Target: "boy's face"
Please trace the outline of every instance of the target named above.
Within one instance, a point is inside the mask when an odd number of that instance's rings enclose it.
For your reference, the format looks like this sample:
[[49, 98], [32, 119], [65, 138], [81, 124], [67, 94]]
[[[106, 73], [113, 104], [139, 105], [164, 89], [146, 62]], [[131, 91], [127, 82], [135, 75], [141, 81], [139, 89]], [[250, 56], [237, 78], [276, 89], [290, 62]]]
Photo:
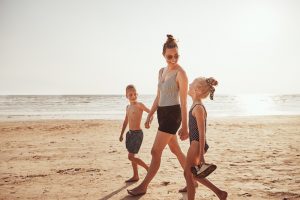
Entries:
[[128, 91], [127, 89], [126, 95], [127, 99], [131, 102], [136, 101], [137, 100], [137, 96], [138, 96], [136, 92], [137, 91], [133, 89], [129, 89]]

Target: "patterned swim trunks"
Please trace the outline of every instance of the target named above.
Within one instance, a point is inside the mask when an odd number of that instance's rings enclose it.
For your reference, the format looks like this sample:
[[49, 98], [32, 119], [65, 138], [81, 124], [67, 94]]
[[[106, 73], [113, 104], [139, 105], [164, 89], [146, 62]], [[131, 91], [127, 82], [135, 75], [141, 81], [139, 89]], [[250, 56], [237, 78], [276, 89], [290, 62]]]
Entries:
[[143, 131], [141, 130], [129, 130], [126, 134], [126, 147], [129, 153], [137, 154], [138, 153], [142, 143], [143, 139]]

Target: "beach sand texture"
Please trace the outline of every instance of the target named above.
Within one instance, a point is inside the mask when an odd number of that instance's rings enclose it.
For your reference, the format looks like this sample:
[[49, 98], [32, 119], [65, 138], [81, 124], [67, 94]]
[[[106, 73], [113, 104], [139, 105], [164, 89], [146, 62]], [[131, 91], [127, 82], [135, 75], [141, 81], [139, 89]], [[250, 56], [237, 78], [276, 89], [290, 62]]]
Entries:
[[[168, 148], [163, 153], [161, 165], [159, 172], [150, 184], [146, 195], [138, 198], [129, 197], [126, 190], [134, 187], [143, 179], [146, 173], [143, 168], [139, 168], [140, 176], [140, 181], [133, 184], [124, 184], [125, 180], [131, 177], [132, 173], [131, 165], [128, 159], [125, 144], [118, 141], [122, 123], [121, 121], [98, 120], [41, 120], [37, 121], [0, 122], [0, 199], [96, 199], [100, 200], [113, 199], [143, 199], [147, 200], [164, 199], [186, 199], [186, 194], [178, 193], [178, 189], [182, 188], [185, 184], [183, 173], [178, 161]], [[238, 117], [209, 119], [207, 137], [210, 148], [206, 156], [206, 161], [218, 165], [217, 170], [209, 176], [209, 180], [229, 193], [228, 199], [292, 199], [300, 199], [300, 116], [271, 116], [267, 117]], [[150, 129], [144, 129], [144, 140], [139, 155], [147, 164], [151, 162], [151, 149], [157, 129], [157, 122], [155, 121]], [[196, 199], [218, 199], [211, 191], [199, 185], [196, 195]], [[186, 154], [190, 142], [188, 140], [178, 142]]]

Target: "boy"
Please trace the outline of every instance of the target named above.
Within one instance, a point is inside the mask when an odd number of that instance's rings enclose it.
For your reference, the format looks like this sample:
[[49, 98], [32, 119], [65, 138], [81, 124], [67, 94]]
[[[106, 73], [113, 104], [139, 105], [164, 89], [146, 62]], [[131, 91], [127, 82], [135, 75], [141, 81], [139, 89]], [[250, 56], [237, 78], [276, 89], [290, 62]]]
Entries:
[[143, 111], [145, 111], [148, 113], [151, 111], [142, 103], [137, 101], [137, 94], [134, 85], [128, 85], [126, 88], [126, 97], [129, 101], [130, 104], [126, 107], [126, 114], [119, 139], [120, 142], [124, 141], [123, 140], [123, 135], [128, 123], [129, 123], [129, 130], [126, 134], [126, 147], [128, 151], [128, 158], [131, 162], [133, 169], [133, 177], [125, 181], [126, 182], [135, 182], [139, 180], [138, 170], [138, 166], [136, 165], [139, 165], [148, 170], [148, 166], [140, 159], [134, 156], [138, 153], [138, 152], [142, 143], [143, 137], [143, 133], [141, 127], [140, 127]]

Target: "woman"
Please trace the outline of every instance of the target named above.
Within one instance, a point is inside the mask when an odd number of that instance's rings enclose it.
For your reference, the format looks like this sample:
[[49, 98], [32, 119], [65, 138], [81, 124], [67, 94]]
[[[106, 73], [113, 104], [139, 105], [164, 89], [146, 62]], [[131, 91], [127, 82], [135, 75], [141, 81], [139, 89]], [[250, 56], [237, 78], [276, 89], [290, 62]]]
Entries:
[[155, 140], [151, 151], [152, 157], [151, 163], [146, 176], [141, 184], [132, 190], [127, 190], [129, 194], [133, 196], [142, 195], [146, 193], [149, 184], [156, 174], [160, 166], [162, 153], [166, 145], [169, 145], [171, 152], [175, 154], [183, 169], [184, 167], [186, 159], [178, 144], [176, 134], [181, 124], [181, 128], [179, 131], [180, 139], [184, 140], [188, 138], [187, 113], [187, 101], [188, 79], [186, 74], [182, 67], [178, 63], [179, 56], [178, 51], [178, 47], [176, 42], [172, 35], [167, 35], [167, 40], [163, 46], [163, 55], [165, 58], [168, 66], [159, 70], [157, 95], [154, 101], [150, 112], [145, 123], [146, 128], [150, 128], [150, 120], [156, 110], [159, 126]]

